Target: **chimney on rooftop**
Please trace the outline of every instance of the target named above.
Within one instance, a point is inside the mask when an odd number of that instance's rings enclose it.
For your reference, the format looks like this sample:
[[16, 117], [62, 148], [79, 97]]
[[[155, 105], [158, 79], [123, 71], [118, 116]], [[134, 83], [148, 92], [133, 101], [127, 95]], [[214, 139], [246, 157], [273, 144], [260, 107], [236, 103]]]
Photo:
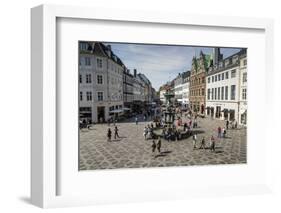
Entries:
[[138, 70], [134, 69], [134, 77], [138, 76], [137, 75], [137, 71]]

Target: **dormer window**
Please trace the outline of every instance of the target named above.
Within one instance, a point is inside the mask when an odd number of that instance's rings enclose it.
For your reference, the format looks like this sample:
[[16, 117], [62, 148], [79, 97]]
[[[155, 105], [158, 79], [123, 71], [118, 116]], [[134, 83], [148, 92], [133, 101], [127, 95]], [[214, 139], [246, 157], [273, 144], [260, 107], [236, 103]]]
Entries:
[[106, 50], [108, 56], [111, 57], [111, 51], [110, 50]]
[[236, 64], [238, 60], [238, 55], [233, 56], [233, 57], [232, 61], [233, 59], [233, 64]]
[[117, 62], [117, 57], [114, 55], [113, 57], [115, 62]]
[[84, 42], [80, 42], [80, 50], [84, 50], [87, 51], [88, 49], [88, 44]]
[[226, 60], [225, 61], [225, 66], [228, 66], [230, 62], [229, 63], [229, 59], [228, 59]]
[[232, 58], [229, 58], [229, 65], [233, 64], [232, 63]]

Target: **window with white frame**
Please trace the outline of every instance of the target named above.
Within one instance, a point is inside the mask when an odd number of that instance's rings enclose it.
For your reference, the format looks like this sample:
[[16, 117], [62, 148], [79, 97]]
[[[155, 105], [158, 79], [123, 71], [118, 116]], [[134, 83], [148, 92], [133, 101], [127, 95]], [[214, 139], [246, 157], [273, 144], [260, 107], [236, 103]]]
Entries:
[[231, 100], [235, 100], [235, 97], [236, 93], [235, 95], [236, 91], [236, 85], [231, 85]]
[[235, 78], [236, 76], [236, 70], [234, 69], [235, 70], [231, 70], [231, 78]]
[[247, 59], [243, 60], [243, 65], [246, 66], [247, 64]]
[[85, 64], [86, 66], [90, 66], [91, 64], [91, 62], [90, 57], [85, 57]]
[[92, 82], [91, 79], [91, 74], [86, 74], [86, 83], [91, 83]]
[[103, 84], [103, 76], [101, 75], [97, 75], [97, 84]]
[[225, 100], [228, 100], [228, 86], [225, 86]]
[[247, 89], [245, 88], [243, 89], [242, 90], [242, 99], [245, 100], [247, 99]]
[[243, 73], [243, 78], [242, 76], [243, 80], [242, 78], [244, 84], [246, 81], [247, 83], [247, 73]]
[[225, 72], [225, 79], [228, 79], [229, 77], [229, 73], [227, 72]]
[[103, 101], [103, 92], [97, 92], [98, 96], [98, 101]]
[[82, 75], [80, 73], [79, 78], [79, 82], [82, 83]]
[[98, 58], [97, 59], [97, 66], [98, 68], [102, 68], [102, 59]]
[[80, 50], [88, 50], [88, 44], [84, 42], [80, 42]]
[[221, 87], [221, 100], [224, 100], [224, 87]]
[[215, 100], [217, 100], [217, 88], [215, 88]]
[[224, 80], [224, 73], [222, 73], [221, 76], [221, 80]]
[[86, 92], [87, 100], [88, 101], [92, 101], [92, 92], [88, 92], [90, 91]]
[[83, 93], [84, 92], [80, 91], [80, 101], [84, 100], [83, 99]]

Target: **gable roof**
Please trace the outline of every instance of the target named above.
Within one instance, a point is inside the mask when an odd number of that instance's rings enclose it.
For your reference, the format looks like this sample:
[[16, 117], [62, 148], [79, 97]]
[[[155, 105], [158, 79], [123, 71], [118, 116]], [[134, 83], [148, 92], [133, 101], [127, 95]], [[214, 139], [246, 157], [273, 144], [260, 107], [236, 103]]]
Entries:
[[125, 66], [121, 59], [116, 55], [114, 53], [109, 46], [107, 46], [104, 44], [100, 42], [99, 43], [100, 45], [107, 57], [114, 61], [121, 66]]
[[203, 57], [204, 63], [204, 68], [207, 70], [209, 66], [211, 66], [213, 62], [212, 56], [209, 54], [204, 54], [201, 50], [200, 55], [199, 59], [194, 56], [192, 60], [192, 63], [194, 63], [195, 69], [197, 72], [198, 68], [198, 67], [200, 63], [201, 58], [202, 56]]

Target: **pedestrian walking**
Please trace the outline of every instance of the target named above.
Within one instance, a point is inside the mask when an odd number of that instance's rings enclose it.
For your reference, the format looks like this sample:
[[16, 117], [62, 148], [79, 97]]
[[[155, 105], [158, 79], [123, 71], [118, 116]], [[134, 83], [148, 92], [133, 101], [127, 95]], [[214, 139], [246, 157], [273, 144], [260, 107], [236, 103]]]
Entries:
[[91, 124], [91, 120], [88, 120], [88, 122], [87, 126], [88, 130], [90, 130]]
[[187, 129], [187, 123], [184, 123], [184, 133]]
[[147, 138], [148, 130], [148, 129], [145, 125], [144, 132], [145, 133], [143, 133], [146, 141]]
[[198, 127], [197, 123], [197, 119], [195, 117], [194, 122], [194, 128], [197, 128]]
[[229, 129], [229, 120], [227, 120], [226, 123], [226, 129]]
[[175, 140], [178, 141], [179, 139], [179, 131], [177, 129], [175, 132]]
[[110, 128], [108, 128], [107, 135], [109, 143], [111, 141], [111, 137], [112, 133]]
[[218, 136], [216, 137], [220, 138], [221, 136], [221, 127], [219, 126], [217, 130]]
[[225, 134], [226, 132], [224, 126], [222, 129], [222, 137], [225, 138]]
[[203, 137], [201, 143], [201, 145], [199, 149], [203, 149], [201, 148], [205, 149], [205, 137]]
[[85, 119], [83, 121], [83, 127], [86, 128], [87, 127], [87, 123]]
[[167, 134], [166, 139], [167, 137], [167, 139], [169, 143], [171, 139], [171, 129], [169, 127]]
[[166, 138], [166, 129], [164, 127], [162, 130], [162, 135], [165, 140]]
[[136, 115], [135, 120], [136, 125], [138, 125], [138, 117]]
[[162, 145], [160, 137], [158, 137], [157, 148], [159, 153], [161, 153], [161, 145]]
[[196, 132], [194, 135], [193, 133], [193, 150], [196, 149], [197, 136]]
[[120, 138], [118, 132], [119, 130], [117, 126], [115, 126], [114, 131], [114, 139], [116, 139], [116, 137]]
[[154, 139], [152, 142], [152, 147], [151, 145], [152, 149], [152, 153], [154, 153], [156, 148], [156, 144]]
[[226, 138], [226, 129], [224, 129], [223, 134], [224, 138]]
[[215, 140], [213, 136], [211, 137], [210, 146], [210, 151], [214, 151], [215, 153]]

